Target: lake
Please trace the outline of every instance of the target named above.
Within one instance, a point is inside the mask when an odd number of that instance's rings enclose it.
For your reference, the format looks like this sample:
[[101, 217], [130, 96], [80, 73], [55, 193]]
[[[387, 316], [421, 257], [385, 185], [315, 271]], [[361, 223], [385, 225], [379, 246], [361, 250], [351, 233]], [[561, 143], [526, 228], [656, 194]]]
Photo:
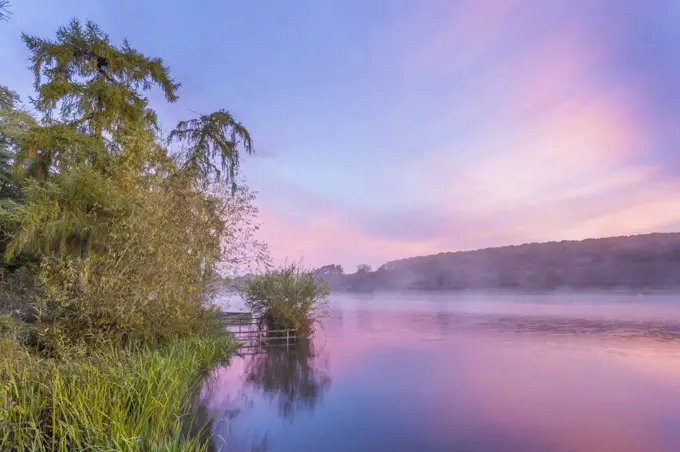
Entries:
[[312, 452], [437, 451], [540, 451], [631, 452], [680, 451], [680, 298], [672, 296], [600, 295], [486, 295], [426, 294], [358, 296], [332, 295], [332, 313], [309, 346], [231, 358], [229, 364], [216, 368], [204, 384], [197, 409], [203, 417], [214, 416], [215, 450], [230, 451]]

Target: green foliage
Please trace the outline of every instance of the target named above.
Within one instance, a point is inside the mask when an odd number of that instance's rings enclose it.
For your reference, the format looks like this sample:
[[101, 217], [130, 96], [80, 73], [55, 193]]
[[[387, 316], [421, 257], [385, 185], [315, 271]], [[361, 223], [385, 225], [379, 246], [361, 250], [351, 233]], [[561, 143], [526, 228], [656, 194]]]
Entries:
[[[37, 124], [21, 103], [19, 96], [14, 92], [5, 87], [0, 86], [0, 213], [14, 202], [21, 202], [23, 195], [20, 181], [16, 178], [14, 169], [17, 152], [21, 152], [24, 147], [24, 138], [27, 132]], [[0, 221], [0, 255], [4, 255], [13, 231], [10, 225], [5, 221]], [[20, 259], [15, 259], [6, 266], [0, 270], [3, 274], [3, 279], [12, 278], [6, 271], [9, 267], [15, 268], [27, 264], [35, 264], [35, 256], [25, 255]], [[3, 293], [0, 287], [0, 297], [5, 299], [16, 298], [13, 294]]]
[[220, 238], [224, 225], [214, 210], [218, 199], [206, 197], [195, 191], [185, 192], [174, 186], [175, 190], [159, 190], [141, 198], [131, 212], [108, 225], [105, 246], [100, 252], [89, 252], [86, 258], [68, 258], [58, 255], [44, 262], [41, 274], [55, 313], [64, 320], [69, 337], [74, 338], [86, 333], [104, 332], [109, 340], [125, 341], [136, 338], [146, 341], [161, 341], [168, 337], [190, 333], [209, 325], [215, 315], [205, 308], [213, 275], [213, 265], [221, 259]]
[[89, 165], [80, 165], [67, 172], [56, 173], [48, 182], [42, 183], [29, 179], [24, 186], [24, 199], [22, 203], [10, 202], [5, 213], [5, 223], [13, 230], [12, 241], [6, 250], [6, 257], [11, 258], [22, 252], [42, 252], [47, 253], [70, 250], [79, 255], [82, 246], [91, 247], [92, 242], [104, 242], [107, 224], [112, 218], [111, 212], [122, 203], [116, 186]]
[[21, 135], [22, 145], [16, 153], [14, 163], [16, 173], [38, 181], [48, 180], [50, 176], [74, 170], [80, 165], [86, 165], [99, 172], [106, 170], [109, 156], [103, 142], [98, 139], [85, 134], [66, 124], [61, 123], [46, 125], [35, 125]]
[[40, 327], [32, 328], [30, 341], [46, 356], [61, 356], [68, 347], [86, 343], [102, 346], [160, 342], [210, 328], [214, 315], [208, 307], [216, 273], [223, 264], [234, 265], [243, 258], [264, 259], [263, 246], [255, 244], [254, 253], [245, 256], [236, 252], [255, 228], [251, 193], [235, 184], [242, 148], [247, 155], [254, 152], [249, 132], [224, 110], [179, 123], [169, 137], [184, 146], [173, 153], [160, 133], [160, 125], [144, 93], [158, 86], [170, 103], [176, 101], [178, 87], [161, 59], [148, 57], [131, 48], [127, 41], [116, 47], [95, 23], [74, 21], [58, 30], [55, 40], [23, 35], [29, 49], [37, 95], [32, 104], [42, 118], [35, 119], [21, 106], [18, 96], [7, 89], [0, 90], [0, 191], [4, 180], [16, 190], [0, 204], [1, 228], [6, 238], [2, 249], [9, 262], [29, 255], [39, 257], [37, 278], [42, 294], [35, 304]]
[[155, 113], [148, 107], [148, 99], [141, 96], [139, 91], [149, 90], [154, 85], [160, 87], [168, 102], [177, 101], [176, 91], [181, 87], [169, 75], [169, 71], [160, 58], [149, 58], [130, 47], [126, 39], [120, 47], [112, 45], [107, 35], [94, 23], [89, 21], [84, 26], [75, 18], [68, 26], [59, 28], [55, 41], [24, 34], [23, 39], [32, 55], [31, 60], [37, 94], [35, 106], [48, 119], [53, 118], [56, 110], [60, 113], [60, 119], [96, 136], [101, 136], [104, 131], [116, 136], [129, 133], [131, 129], [157, 126]]
[[[185, 437], [183, 430], [190, 420], [191, 396], [195, 394], [201, 373], [234, 349], [234, 339], [222, 333], [189, 337], [158, 348], [110, 349], [100, 351], [95, 355], [66, 362], [37, 358], [18, 346], [5, 332], [5, 336], [0, 335], [0, 354], [4, 357], [0, 362], [0, 450], [69, 451], [85, 450], [104, 451], [137, 451], [141, 450], [184, 451], [208, 450], [209, 437]], [[0, 332], [3, 324], [0, 317]]]
[[298, 264], [290, 264], [280, 269], [271, 271], [250, 280], [242, 292], [247, 307], [257, 316], [261, 316], [270, 329], [293, 328], [298, 330], [298, 337], [307, 337], [313, 334], [315, 325], [322, 318], [329, 314], [329, 306], [328, 299], [329, 291], [326, 282], [317, 278], [313, 271], [302, 269]]
[[[171, 132], [169, 139], [191, 144], [185, 151], [185, 163], [182, 169], [195, 172], [203, 180], [209, 180], [211, 174], [215, 174], [217, 182], [222, 178], [232, 182], [234, 191], [236, 189], [235, 180], [240, 156], [238, 148], [242, 147], [247, 154], [253, 154], [253, 145], [249, 132], [225, 110], [220, 111], [191, 120], [179, 122], [175, 130]], [[213, 162], [217, 158], [221, 162], [219, 167]], [[228, 175], [222, 175], [226, 171]]]
[[150, 58], [131, 48], [127, 41], [116, 47], [95, 23], [74, 21], [58, 30], [55, 40], [23, 35], [31, 55], [36, 94], [32, 104], [35, 117], [22, 105], [16, 93], [0, 86], [0, 250], [7, 260], [0, 268], [0, 315], [0, 339], [0, 449], [39, 450], [202, 450], [206, 439], [185, 440], [182, 427], [195, 374], [229, 352], [235, 343], [224, 332], [215, 333], [216, 318], [210, 306], [216, 273], [224, 268], [231, 269], [248, 260], [266, 260], [266, 248], [252, 239], [257, 211], [252, 205], [253, 193], [236, 183], [241, 154], [254, 152], [249, 132], [224, 110], [179, 123], [169, 136], [183, 147], [171, 150], [145, 93], [156, 86], [170, 103], [176, 101], [178, 87], [160, 58]]
[[23, 317], [27, 317], [33, 315], [33, 308], [37, 301], [37, 285], [35, 264], [25, 264], [16, 269], [10, 269], [0, 266], [0, 313], [18, 313]]
[[28, 113], [22, 104], [18, 95], [6, 87], [0, 85], [0, 203], [9, 198], [16, 199], [19, 195], [19, 187], [14, 175], [15, 155], [25, 147], [24, 140], [26, 133], [37, 124], [33, 117]]

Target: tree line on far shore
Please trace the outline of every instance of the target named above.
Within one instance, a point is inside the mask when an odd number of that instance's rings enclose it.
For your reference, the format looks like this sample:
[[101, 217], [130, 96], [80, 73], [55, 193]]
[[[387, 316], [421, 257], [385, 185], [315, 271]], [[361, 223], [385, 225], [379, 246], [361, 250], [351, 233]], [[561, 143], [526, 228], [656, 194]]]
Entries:
[[326, 280], [333, 291], [430, 290], [452, 291], [483, 290], [530, 291], [577, 290], [680, 290], [680, 233], [656, 233], [633, 236], [529, 244], [460, 252], [449, 252], [388, 262], [374, 271], [362, 266], [354, 273], [345, 273], [341, 265], [331, 264], [318, 268], [315, 273]]

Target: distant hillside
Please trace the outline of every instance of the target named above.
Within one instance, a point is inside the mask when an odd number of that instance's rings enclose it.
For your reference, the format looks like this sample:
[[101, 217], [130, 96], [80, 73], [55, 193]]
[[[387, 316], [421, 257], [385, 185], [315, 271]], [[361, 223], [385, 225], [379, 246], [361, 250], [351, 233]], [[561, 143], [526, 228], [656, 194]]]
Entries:
[[538, 291], [562, 289], [588, 290], [593, 289], [670, 290], [680, 289], [680, 233], [656, 233], [644, 235], [542, 243], [536, 243], [463, 252], [449, 252], [388, 262], [375, 271], [361, 271], [351, 274], [344, 274], [339, 266], [331, 265], [318, 269], [317, 273], [328, 280], [332, 290], [363, 291], [386, 290], [507, 290]]

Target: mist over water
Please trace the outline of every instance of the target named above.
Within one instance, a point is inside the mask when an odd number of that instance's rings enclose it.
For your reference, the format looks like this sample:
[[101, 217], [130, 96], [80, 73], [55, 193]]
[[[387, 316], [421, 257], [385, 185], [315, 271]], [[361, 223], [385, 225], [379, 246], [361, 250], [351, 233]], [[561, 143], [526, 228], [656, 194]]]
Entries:
[[[680, 297], [670, 295], [571, 294], [567, 295], [439, 294], [401, 294], [364, 295], [332, 294], [332, 315], [322, 324], [311, 346], [232, 358], [229, 364], [216, 369], [203, 388], [200, 407], [205, 416], [215, 415], [216, 450], [293, 451], [587, 451], [680, 451]], [[232, 299], [230, 309], [237, 310], [239, 304]]]

